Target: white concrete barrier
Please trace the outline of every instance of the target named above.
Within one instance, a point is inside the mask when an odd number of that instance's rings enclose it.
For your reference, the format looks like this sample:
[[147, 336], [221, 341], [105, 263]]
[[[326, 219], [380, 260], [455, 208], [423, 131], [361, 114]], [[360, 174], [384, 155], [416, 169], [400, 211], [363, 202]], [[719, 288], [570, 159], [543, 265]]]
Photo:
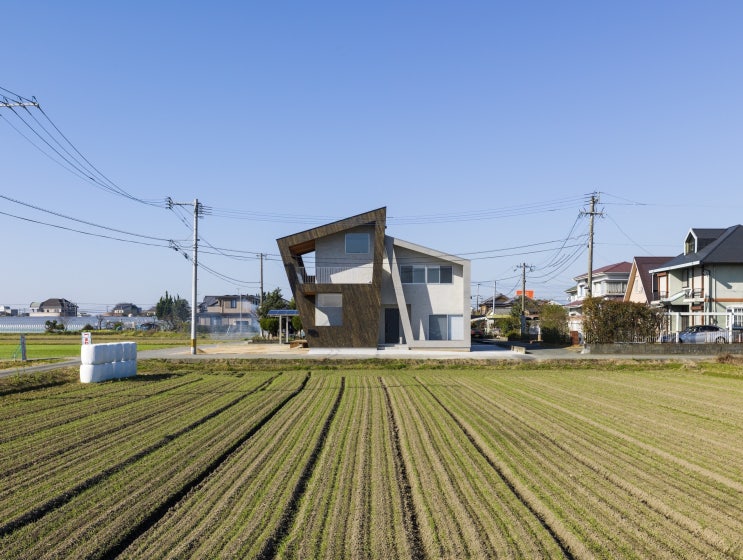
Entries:
[[81, 346], [80, 382], [85, 383], [98, 382], [113, 379], [135, 376], [137, 369], [137, 347], [135, 342], [122, 342], [120, 343], [90, 344]]

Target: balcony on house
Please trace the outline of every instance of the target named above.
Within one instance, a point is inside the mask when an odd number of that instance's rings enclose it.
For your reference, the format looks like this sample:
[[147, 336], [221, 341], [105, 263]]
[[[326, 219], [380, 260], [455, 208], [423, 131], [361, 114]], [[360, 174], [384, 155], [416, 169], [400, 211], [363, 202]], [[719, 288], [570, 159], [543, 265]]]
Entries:
[[371, 284], [373, 275], [373, 264], [364, 264], [366, 265], [354, 266], [328, 267], [316, 267], [313, 269], [302, 267], [297, 267], [297, 276], [299, 283], [306, 286], [310, 285], [327, 284]]

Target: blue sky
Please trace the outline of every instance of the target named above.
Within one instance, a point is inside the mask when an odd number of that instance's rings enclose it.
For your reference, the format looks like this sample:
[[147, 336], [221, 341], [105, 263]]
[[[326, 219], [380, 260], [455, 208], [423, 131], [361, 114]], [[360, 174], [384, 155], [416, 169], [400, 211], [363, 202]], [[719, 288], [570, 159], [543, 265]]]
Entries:
[[[644, 255], [677, 255], [690, 227], [727, 227], [741, 222], [742, 80], [743, 37], [739, 31], [743, 5], [738, 2], [323, 2], [41, 2], [32, 11], [18, 3], [4, 7], [4, 55], [0, 86], [25, 97], [35, 96], [43, 109], [24, 112], [26, 122], [53, 123], [96, 170], [138, 200], [187, 202], [197, 198], [211, 210], [198, 226], [203, 237], [198, 296], [258, 291], [260, 253], [265, 253], [263, 285], [290, 293], [274, 239], [336, 219], [387, 206], [389, 235], [472, 259], [473, 293], [488, 297], [494, 288], [511, 296], [520, 283], [519, 264], [531, 265], [526, 284], [537, 296], [562, 301], [573, 277], [586, 272], [587, 199], [597, 191], [604, 216], [595, 222], [594, 268]], [[1, 236], [3, 241], [0, 303], [23, 307], [49, 297], [64, 297], [93, 312], [126, 300], [148, 307], [166, 291], [191, 299], [191, 264], [167, 242], [190, 244], [188, 207], [173, 211], [115, 195], [69, 172], [47, 156], [50, 151], [8, 108], [0, 108]], [[130, 240], [125, 242], [53, 228], [39, 222]], [[139, 235], [132, 236], [96, 228], [91, 223]], [[71, 220], [26, 205], [76, 218]]]

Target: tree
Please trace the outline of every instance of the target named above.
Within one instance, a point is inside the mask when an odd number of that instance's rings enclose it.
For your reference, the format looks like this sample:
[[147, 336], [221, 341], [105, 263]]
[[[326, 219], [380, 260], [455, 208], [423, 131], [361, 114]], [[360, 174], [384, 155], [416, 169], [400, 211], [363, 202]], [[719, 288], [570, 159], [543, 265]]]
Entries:
[[262, 330], [268, 332], [270, 335], [275, 336], [278, 334], [280, 323], [279, 319], [275, 317], [262, 317], [258, 320]]
[[45, 328], [46, 332], [51, 333], [60, 333], [66, 331], [66, 326], [62, 321], [58, 322], [55, 320], [47, 320], [45, 323]]
[[278, 309], [285, 309], [289, 308], [289, 304], [284, 299], [281, 293], [281, 288], [277, 288], [271, 292], [264, 294], [263, 301], [258, 311], [259, 318], [267, 318], [269, 310]]
[[566, 309], [560, 305], [548, 303], [542, 306], [539, 313], [541, 334], [542, 340], [546, 342], [559, 343], [567, 341], [568, 335], [568, 317]]
[[187, 301], [178, 295], [174, 298], [166, 291], [165, 295], [161, 297], [156, 306], [156, 315], [158, 319], [170, 323], [175, 329], [179, 328], [190, 319], [191, 309]]
[[583, 330], [586, 343], [606, 343], [644, 341], [656, 338], [663, 321], [663, 311], [658, 308], [652, 308], [646, 304], [603, 299], [599, 298], [589, 298], [583, 301]]

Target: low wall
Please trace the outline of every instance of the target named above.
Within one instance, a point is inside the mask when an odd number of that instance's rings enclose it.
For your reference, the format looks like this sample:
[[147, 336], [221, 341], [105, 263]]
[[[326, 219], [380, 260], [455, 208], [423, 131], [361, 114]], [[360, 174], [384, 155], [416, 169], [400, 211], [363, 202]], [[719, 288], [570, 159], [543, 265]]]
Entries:
[[606, 354], [631, 355], [710, 355], [733, 354], [743, 354], [743, 343], [721, 344], [692, 344], [670, 343], [616, 343], [614, 344], [586, 344], [582, 353], [599, 355]]
[[114, 379], [135, 376], [137, 369], [137, 346], [135, 342], [121, 342], [117, 343], [93, 344], [81, 345], [80, 381], [84, 383], [99, 382]]

